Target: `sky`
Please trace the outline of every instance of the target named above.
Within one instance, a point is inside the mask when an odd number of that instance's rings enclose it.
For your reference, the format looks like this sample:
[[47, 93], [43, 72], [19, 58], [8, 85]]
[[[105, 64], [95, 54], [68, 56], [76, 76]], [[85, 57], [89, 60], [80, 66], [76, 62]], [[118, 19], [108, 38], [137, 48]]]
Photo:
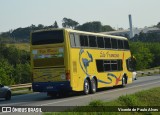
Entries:
[[72, 19], [78, 22], [80, 25], [84, 23], [94, 21], [98, 21], [102, 22], [103, 25], [109, 25], [115, 28], [116, 29], [121, 27], [125, 29], [129, 28], [128, 14], [132, 14], [132, 23], [134, 27], [142, 28], [146, 26], [151, 26], [156, 25], [159, 21], [160, 23], [160, 0], [0, 0], [0, 32], [4, 32], [8, 31], [12, 29], [13, 30], [20, 27], [27, 27], [33, 24], [37, 26], [38, 24], [42, 24], [46, 26], [52, 25], [56, 20], [57, 22], [59, 27], [62, 27], [62, 20], [64, 17]]

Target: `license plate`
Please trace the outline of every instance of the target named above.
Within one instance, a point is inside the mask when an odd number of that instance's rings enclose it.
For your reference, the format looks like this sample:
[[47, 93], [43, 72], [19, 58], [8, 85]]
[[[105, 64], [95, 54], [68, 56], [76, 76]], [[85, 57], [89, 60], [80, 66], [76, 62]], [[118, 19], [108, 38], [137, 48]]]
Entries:
[[53, 89], [53, 86], [48, 86], [45, 88], [49, 89]]

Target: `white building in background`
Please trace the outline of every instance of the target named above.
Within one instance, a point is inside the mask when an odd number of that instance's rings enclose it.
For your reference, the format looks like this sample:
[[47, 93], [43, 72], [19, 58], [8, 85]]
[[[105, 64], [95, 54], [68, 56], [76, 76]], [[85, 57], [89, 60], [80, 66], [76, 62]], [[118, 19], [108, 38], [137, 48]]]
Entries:
[[128, 38], [132, 38], [136, 35], [138, 35], [142, 32], [143, 33], [152, 33], [157, 32], [155, 33], [160, 33], [160, 29], [156, 27], [152, 27], [138, 28], [133, 28], [132, 22], [132, 18], [131, 14], [128, 15], [129, 21], [129, 29], [123, 30], [112, 31], [106, 32], [101, 32], [104, 34], [114, 35], [119, 36], [123, 36]]
[[[160, 34], [160, 29], [156, 27], [147, 27], [143, 28], [132, 28], [133, 36], [137, 35], [135, 34], [139, 35], [141, 33], [139, 32], [146, 33], [150, 33], [159, 32]], [[129, 37], [130, 39], [130, 29], [125, 29], [127, 30], [120, 30], [114, 31], [104, 32], [101, 33], [105, 34], [113, 35], [120, 36]]]

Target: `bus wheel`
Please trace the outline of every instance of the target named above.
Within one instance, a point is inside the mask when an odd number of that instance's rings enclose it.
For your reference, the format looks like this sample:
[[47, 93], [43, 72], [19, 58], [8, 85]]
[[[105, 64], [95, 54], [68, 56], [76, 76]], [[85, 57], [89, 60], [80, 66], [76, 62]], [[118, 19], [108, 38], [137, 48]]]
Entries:
[[89, 81], [86, 79], [84, 82], [84, 93], [85, 95], [89, 94], [90, 88]]
[[91, 93], [96, 93], [97, 87], [95, 79], [92, 79], [91, 82]]
[[121, 87], [125, 87], [127, 82], [125, 77], [122, 78], [122, 83]]

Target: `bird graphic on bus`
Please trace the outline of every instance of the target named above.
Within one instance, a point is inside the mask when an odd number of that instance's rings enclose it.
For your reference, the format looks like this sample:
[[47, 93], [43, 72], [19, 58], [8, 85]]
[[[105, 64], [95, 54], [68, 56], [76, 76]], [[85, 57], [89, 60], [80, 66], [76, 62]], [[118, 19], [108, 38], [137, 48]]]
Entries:
[[[84, 51], [84, 49], [81, 49], [79, 53], [79, 59], [80, 65], [82, 69], [87, 76], [92, 76], [88, 74], [88, 68], [91, 62], [93, 62], [93, 58], [92, 54], [87, 51]], [[120, 82], [118, 81], [121, 81], [121, 73], [118, 78], [116, 75], [115, 75], [111, 73], [110, 73], [106, 74], [106, 76], [107, 80], [105, 81], [99, 80], [98, 78], [98, 82], [104, 83], [107, 84], [111, 84], [112, 83], [112, 79], [116, 79], [115, 85], [116, 85]], [[106, 82], [107, 81], [109, 82]]]
[[115, 78], [116, 80], [115, 86], [116, 85], [120, 82], [118, 81], [121, 81], [121, 73], [119, 77], [118, 77], [115, 75], [111, 73], [108, 73], [107, 76], [107, 80], [108, 82], [100, 80], [97, 81], [105, 84], [111, 84], [112, 83], [112, 79]]
[[[82, 69], [86, 75], [90, 75], [88, 73], [88, 68], [90, 63], [93, 62], [93, 58], [91, 54], [87, 51], [84, 51], [82, 48], [80, 51], [79, 57], [80, 65]], [[83, 56], [82, 57], [82, 55], [83, 55]], [[82, 62], [82, 63], [81, 64], [81, 62]], [[82, 64], [83, 64], [83, 65], [82, 66]]]

